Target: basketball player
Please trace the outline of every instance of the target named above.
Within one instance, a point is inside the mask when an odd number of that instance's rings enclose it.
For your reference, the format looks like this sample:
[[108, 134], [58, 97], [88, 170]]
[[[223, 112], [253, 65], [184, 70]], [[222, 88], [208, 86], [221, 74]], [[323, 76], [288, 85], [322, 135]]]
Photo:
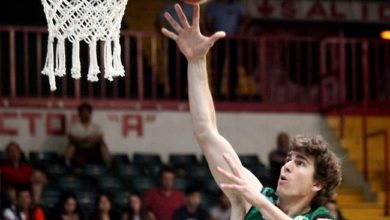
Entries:
[[340, 184], [341, 176], [339, 161], [335, 155], [327, 149], [327, 144], [317, 137], [309, 138], [302, 136], [296, 136], [293, 140], [285, 164], [282, 168], [276, 192], [272, 188], [263, 187], [260, 181], [242, 165], [236, 153], [228, 141], [221, 136], [217, 129], [215, 111], [209, 87], [206, 66], [206, 55], [214, 43], [225, 36], [225, 32], [217, 32], [208, 38], [200, 33], [199, 23], [200, 9], [199, 5], [194, 6], [192, 26], [190, 26], [179, 5], [174, 5], [180, 21], [175, 21], [168, 12], [163, 15], [172, 26], [175, 32], [168, 31], [166, 28], [162, 28], [162, 34], [176, 41], [181, 51], [186, 57], [188, 61], [188, 82], [190, 111], [193, 123], [194, 134], [201, 149], [206, 158], [214, 178], [228, 197], [232, 205], [232, 211], [231, 220], [237, 220], [241, 219], [248, 220], [282, 220], [286, 219], [303, 220], [317, 220], [332, 219], [327, 209], [322, 206], [327, 199], [332, 195], [336, 187]]

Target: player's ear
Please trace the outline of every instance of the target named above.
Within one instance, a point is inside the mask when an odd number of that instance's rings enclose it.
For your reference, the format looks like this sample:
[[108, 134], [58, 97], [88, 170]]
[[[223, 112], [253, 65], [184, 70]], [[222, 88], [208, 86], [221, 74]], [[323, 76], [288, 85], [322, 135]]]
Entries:
[[323, 189], [324, 187], [324, 186], [323, 182], [316, 180], [315, 179], [312, 187], [312, 191], [317, 192]]

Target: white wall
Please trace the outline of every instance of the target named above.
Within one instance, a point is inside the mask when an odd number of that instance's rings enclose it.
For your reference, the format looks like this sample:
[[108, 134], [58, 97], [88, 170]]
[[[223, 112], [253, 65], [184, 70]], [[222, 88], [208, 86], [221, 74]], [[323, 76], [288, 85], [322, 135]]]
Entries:
[[[193, 136], [190, 117], [188, 112], [150, 111], [95, 110], [93, 120], [102, 126], [105, 133], [105, 138], [112, 152], [125, 152], [130, 155], [134, 152], [147, 152], [160, 153], [165, 160], [169, 153], [200, 153]], [[267, 153], [275, 146], [275, 138], [278, 132], [285, 131], [293, 135], [298, 133], [310, 135], [319, 134], [320, 126], [323, 122], [320, 115], [314, 114], [239, 113], [220, 112], [217, 115], [220, 133], [231, 143], [238, 153], [257, 153], [264, 162], [268, 163]], [[25, 151], [63, 151], [67, 142], [64, 134], [75, 115], [76, 111], [63, 109], [20, 109], [9, 108], [0, 110], [0, 150], [11, 140], [17, 141]], [[60, 117], [66, 119], [61, 122]]]

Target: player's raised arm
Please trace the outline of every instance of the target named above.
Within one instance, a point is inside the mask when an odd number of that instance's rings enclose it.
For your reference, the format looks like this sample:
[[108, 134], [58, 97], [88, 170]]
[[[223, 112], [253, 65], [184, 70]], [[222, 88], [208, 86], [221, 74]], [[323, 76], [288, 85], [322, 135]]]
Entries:
[[[206, 63], [206, 56], [208, 51], [217, 40], [225, 36], [225, 32], [217, 32], [209, 37], [204, 36], [200, 33], [199, 24], [199, 5], [194, 5], [193, 22], [191, 26], [187, 21], [178, 3], [175, 7], [181, 21], [176, 21], [166, 12], [165, 17], [175, 30], [175, 33], [171, 32], [164, 28], [162, 29], [162, 33], [166, 36], [176, 41], [181, 51], [186, 57], [188, 61], [188, 84], [190, 111], [192, 119], [194, 132], [195, 136], [200, 147], [206, 158], [214, 178], [218, 184], [223, 183], [230, 182], [230, 180], [217, 171], [217, 166], [230, 171], [229, 166], [223, 158], [223, 153], [229, 154], [237, 169], [241, 170], [244, 174], [244, 178], [260, 191], [262, 186], [255, 176], [242, 166], [240, 161], [236, 153], [230, 144], [218, 132], [216, 122], [215, 111], [213, 102], [208, 83]], [[224, 190], [227, 195], [233, 204], [232, 219], [242, 219], [251, 205], [231, 190]]]

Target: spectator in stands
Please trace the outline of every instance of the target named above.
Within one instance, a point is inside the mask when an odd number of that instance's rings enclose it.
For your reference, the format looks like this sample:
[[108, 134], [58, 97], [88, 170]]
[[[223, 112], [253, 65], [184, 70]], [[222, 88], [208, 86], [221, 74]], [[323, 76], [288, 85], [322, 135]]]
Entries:
[[176, 190], [174, 185], [175, 179], [175, 173], [173, 168], [167, 166], [162, 168], [160, 172], [160, 186], [156, 188], [150, 190], [145, 194], [144, 199], [144, 203], [146, 208], [153, 212], [153, 213], [158, 220], [172, 220], [173, 214], [175, 210], [183, 205], [185, 201], [185, 198], [181, 191]]
[[64, 193], [66, 194], [62, 195], [55, 209], [54, 209], [51, 217], [50, 220], [82, 220], [83, 216], [79, 208], [79, 205], [76, 196], [72, 193]]
[[121, 217], [119, 213], [114, 209], [112, 200], [110, 195], [106, 193], [100, 193], [96, 199], [94, 211], [92, 215], [91, 220], [117, 220], [121, 219]]
[[34, 205], [32, 199], [32, 197], [30, 189], [26, 188], [20, 188], [16, 190], [16, 204], [5, 209], [3, 213], [3, 219], [6, 220], [45, 220], [45, 216], [43, 210], [39, 207]]
[[88, 163], [97, 164], [104, 164], [108, 165], [111, 161], [111, 157], [107, 146], [103, 138], [102, 130], [100, 126], [92, 121], [92, 114], [93, 110], [92, 106], [88, 103], [82, 103], [78, 108], [79, 121], [75, 123], [71, 126], [69, 131], [68, 136], [69, 143], [65, 151], [65, 158], [68, 165], [71, 163], [75, 165], [83, 165]]
[[26, 163], [24, 155], [19, 145], [15, 142], [11, 142], [7, 144], [5, 151], [6, 151], [6, 159], [5, 163], [0, 166], [1, 186], [2, 196], [8, 195], [11, 203], [15, 204], [16, 200], [15, 189], [18, 188], [32, 188], [33, 195], [33, 199], [34, 203], [39, 203], [42, 190], [47, 181], [46, 175], [41, 171], [33, 168], [30, 164]]
[[144, 208], [140, 198], [139, 195], [135, 194], [133, 194], [129, 196], [129, 202], [128, 207], [125, 211], [122, 216], [122, 220], [156, 220], [156, 219], [152, 212], [151, 212]]
[[224, 193], [221, 191], [220, 190], [218, 197], [218, 201], [217, 205], [211, 208], [210, 211], [211, 220], [230, 220], [231, 214], [231, 204], [225, 193]]
[[274, 103], [296, 102], [298, 98], [300, 100], [305, 100], [305, 97], [302, 97], [302, 94], [310, 96], [311, 91], [307, 92], [304, 92], [304, 88], [300, 85], [292, 81], [287, 71], [283, 68], [279, 66], [273, 66], [269, 67], [267, 77], [269, 83], [268, 88], [269, 86], [269, 98]]
[[[229, 98], [234, 99], [236, 95], [237, 84], [238, 80], [238, 44], [236, 39], [223, 39], [216, 43], [215, 47], [212, 52], [212, 69], [216, 75], [214, 76], [216, 88], [215, 89], [217, 99], [226, 95], [222, 94], [228, 92]], [[211, 33], [218, 31], [224, 31], [228, 37], [231, 37], [238, 34], [243, 30], [244, 24], [247, 19], [245, 19], [245, 11], [243, 6], [239, 0], [215, 0], [207, 4], [205, 10], [205, 17], [206, 29]]]
[[282, 132], [277, 135], [277, 148], [270, 152], [269, 157], [270, 168], [271, 188], [276, 189], [278, 182], [281, 170], [286, 161], [287, 154], [289, 149], [289, 137], [287, 133], [283, 132]]
[[201, 191], [198, 189], [194, 187], [190, 187], [185, 191], [186, 196], [186, 200], [185, 204], [174, 212], [173, 220], [208, 220], [209, 218], [209, 213], [200, 206], [201, 202]]

